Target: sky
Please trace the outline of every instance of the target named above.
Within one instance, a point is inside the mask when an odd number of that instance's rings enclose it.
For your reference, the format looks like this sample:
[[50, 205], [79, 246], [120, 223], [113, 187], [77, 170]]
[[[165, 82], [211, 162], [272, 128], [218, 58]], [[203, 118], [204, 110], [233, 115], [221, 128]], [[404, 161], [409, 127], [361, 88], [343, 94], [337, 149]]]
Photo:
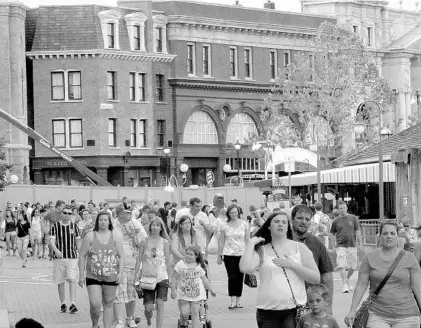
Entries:
[[[30, 7], [35, 7], [39, 5], [63, 5], [92, 4], [98, 4], [114, 6], [116, 5], [117, 0], [47, 0], [19, 0]], [[276, 5], [276, 10], [289, 11], [300, 12], [301, 8], [300, 1], [298, 0], [272, 0]], [[240, 0], [240, 4], [246, 7], [253, 7], [262, 8], [266, 0]], [[414, 10], [416, 0], [402, 0], [402, 9]], [[236, 0], [194, 0], [200, 2], [214, 3], [225, 4], [234, 4]], [[389, 4], [391, 7], [400, 8], [400, 0], [389, 0]], [[421, 9], [421, 4], [418, 8]]]

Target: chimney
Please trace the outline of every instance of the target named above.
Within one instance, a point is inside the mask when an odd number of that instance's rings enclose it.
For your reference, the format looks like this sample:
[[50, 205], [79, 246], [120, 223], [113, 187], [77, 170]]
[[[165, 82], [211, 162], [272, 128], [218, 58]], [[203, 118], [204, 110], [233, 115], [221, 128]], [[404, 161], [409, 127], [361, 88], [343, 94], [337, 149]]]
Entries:
[[267, 3], [264, 4], [264, 8], [269, 9], [275, 9], [275, 3], [270, 0], [268, 0]]

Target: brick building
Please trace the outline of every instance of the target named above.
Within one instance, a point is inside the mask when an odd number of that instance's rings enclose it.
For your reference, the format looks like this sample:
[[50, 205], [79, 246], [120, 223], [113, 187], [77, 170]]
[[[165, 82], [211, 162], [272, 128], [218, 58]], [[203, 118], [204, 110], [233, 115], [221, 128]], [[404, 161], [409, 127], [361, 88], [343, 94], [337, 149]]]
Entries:
[[[86, 6], [43, 6], [28, 11], [26, 22], [26, 36], [28, 79], [28, 104], [30, 120], [35, 130], [51, 140], [68, 154], [77, 159], [114, 185], [135, 186], [158, 185], [162, 184], [161, 168], [166, 164], [162, 149], [172, 145], [172, 129], [173, 113], [172, 96], [168, 81], [170, 74], [170, 65], [175, 56], [168, 54], [165, 37], [167, 18], [159, 13], [152, 13], [151, 3], [146, 3], [138, 9], [115, 8], [92, 5]], [[32, 162], [34, 184], [83, 184], [87, 182], [78, 172], [41, 145], [35, 144]]]
[[238, 164], [236, 160], [237, 154], [233, 146], [237, 139], [242, 145], [239, 153], [241, 170], [243, 175], [263, 172], [264, 166], [246, 143], [250, 135], [261, 132], [262, 128], [260, 117], [263, 101], [274, 83], [276, 76], [289, 63], [294, 60], [296, 52], [305, 50], [309, 39], [315, 35], [318, 27], [325, 20], [335, 22], [334, 18], [294, 13], [289, 13], [263, 8], [248, 8], [232, 5], [219, 5], [187, 1], [167, 0], [153, 2], [153, 10], [162, 11], [168, 19], [167, 32], [169, 52], [177, 55], [173, 63], [173, 73], [169, 81], [174, 93], [173, 103], [175, 116], [174, 139], [175, 173], [183, 162], [189, 165], [187, 184], [206, 184], [206, 174], [210, 169], [214, 172], [216, 179], [215, 185], [222, 185], [224, 177], [223, 167], [226, 163], [231, 165], [231, 171], [227, 175], [236, 175]]

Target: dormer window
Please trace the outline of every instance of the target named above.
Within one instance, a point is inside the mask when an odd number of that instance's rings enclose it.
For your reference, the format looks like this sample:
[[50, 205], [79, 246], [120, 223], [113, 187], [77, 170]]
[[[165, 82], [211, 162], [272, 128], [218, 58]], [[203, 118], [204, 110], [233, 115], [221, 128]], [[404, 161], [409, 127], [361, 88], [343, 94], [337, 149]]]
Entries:
[[140, 12], [136, 12], [136, 13], [125, 15], [124, 20], [125, 18], [127, 28], [129, 35], [130, 45], [131, 51], [146, 51], [145, 40], [145, 21], [147, 20], [147, 16]]
[[167, 53], [167, 35], [166, 26], [168, 21], [166, 17], [163, 15], [157, 15], [153, 17], [154, 39], [154, 51], [158, 53]]
[[100, 20], [104, 43], [104, 49], [119, 49], [119, 22], [121, 15], [117, 10], [106, 10], [108, 11], [103, 11], [98, 14]]

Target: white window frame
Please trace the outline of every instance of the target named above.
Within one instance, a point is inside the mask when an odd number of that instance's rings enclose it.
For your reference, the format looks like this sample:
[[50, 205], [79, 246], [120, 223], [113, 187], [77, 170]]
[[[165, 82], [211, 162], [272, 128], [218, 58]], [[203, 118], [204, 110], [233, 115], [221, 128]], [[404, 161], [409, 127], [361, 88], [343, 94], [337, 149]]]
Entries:
[[[130, 102], [143, 103], [147, 102], [147, 91], [146, 87], [147, 81], [147, 74], [144, 72], [138, 72], [130, 71], [129, 74], [129, 96]], [[144, 78], [144, 83], [143, 87], [144, 91], [144, 99], [140, 99], [140, 95], [141, 97], [139, 86], [140, 86], [139, 81], [139, 80], [143, 74]], [[130, 99], [130, 87], [131, 79], [134, 74], [134, 96], [134, 100]]]
[[[146, 51], [145, 36], [145, 23], [147, 19], [146, 15], [140, 12], [136, 12], [136, 13], [129, 14], [124, 16], [129, 36], [130, 44], [131, 51], [139, 51], [144, 52]], [[140, 27], [140, 38], [141, 36], [140, 45], [140, 49], [135, 49], [135, 29], [136, 25]]]
[[245, 80], [253, 80], [253, 52], [251, 47], [245, 47], [244, 50], [244, 65], [246, 65], [246, 55], [245, 57], [246, 51], [249, 51], [249, 69], [250, 75], [248, 78], [246, 75], [246, 69], [245, 72]]
[[[60, 149], [71, 150], [77, 150], [84, 149], [83, 140], [84, 142], [83, 133], [83, 118], [81, 117], [58, 117], [52, 119], [52, 134], [53, 138], [52, 142], [55, 147]], [[70, 142], [71, 138], [70, 127], [70, 121], [72, 121], [73, 120], [79, 120], [81, 123], [81, 141], [82, 145], [80, 146], [71, 146]], [[64, 142], [64, 147], [55, 145], [54, 140], [54, 121], [64, 121], [64, 135], [65, 139]]]
[[232, 118], [227, 128], [226, 137], [226, 143], [235, 143], [237, 139], [240, 143], [244, 144], [249, 135], [244, 134], [247, 132], [257, 134], [258, 132], [256, 124], [252, 117], [246, 113], [236, 113]]
[[[271, 49], [269, 53], [269, 59], [270, 77], [270, 81], [275, 83], [278, 70], [278, 61], [277, 50], [273, 49]], [[272, 73], [270, 61], [272, 53], [273, 55], [274, 53], [274, 77], [272, 77]]]
[[[50, 78], [51, 88], [50, 86], [51, 94], [51, 98], [50, 102], [82, 102], [83, 100], [83, 93], [82, 76], [82, 72], [81, 70], [73, 69], [64, 70], [60, 69], [62, 70], [54, 70], [50, 72]], [[80, 87], [81, 91], [80, 94], [81, 95], [80, 99], [69, 99], [69, 73], [78, 73], [76, 72], [80, 73]], [[56, 99], [58, 100], [53, 99], [53, 78], [52, 80], [53, 73], [63, 73], [63, 75], [64, 99]]]
[[[229, 49], [229, 55], [230, 75], [230, 79], [239, 79], [238, 64], [238, 47], [236, 46], [230, 46]], [[235, 74], [234, 76], [230, 74], [232, 74], [231, 67], [231, 50], [234, 50], [235, 56], [234, 55], [235, 60], [234, 64]]]
[[[121, 15], [117, 10], [111, 9], [112, 10], [103, 11], [98, 13], [98, 16], [100, 20], [103, 37], [104, 44], [104, 48], [112, 50], [113, 49], [120, 49], [119, 36], [119, 23], [121, 16]], [[107, 31], [107, 24], [109, 23], [113, 23], [114, 27], [115, 43], [113, 48], [110, 48], [108, 44]]]
[[[131, 119], [130, 120], [130, 138], [131, 148], [134, 149], [148, 149], [147, 146], [147, 119], [143, 118], [133, 118]], [[131, 142], [132, 140], [132, 135], [133, 133], [132, 128], [132, 124], [135, 123], [135, 145], [133, 146]], [[141, 133], [141, 122], [144, 122], [144, 133]], [[143, 146], [140, 145], [140, 140], [144, 140], [145, 145]]]
[[[196, 67], [196, 44], [192, 42], [188, 42], [187, 45], [187, 54], [186, 58], [187, 66], [187, 73], [189, 77], [195, 77], [197, 76], [196, 73], [197, 72]], [[189, 72], [188, 62], [189, 58], [189, 47], [191, 47], [192, 51], [192, 72]]]
[[357, 25], [352, 25], [352, 31], [355, 35], [359, 35], [359, 26]]
[[[118, 80], [117, 71], [116, 71], [111, 70], [106, 72], [107, 74], [106, 78], [107, 94], [107, 101], [109, 101], [113, 102], [118, 101], [118, 88], [117, 90], [118, 84]], [[108, 84], [108, 73], [114, 73], [112, 74], [113, 78], [113, 82], [114, 96], [113, 98], [109, 98], [108, 89], [109, 85]]]
[[[117, 134], [118, 126], [117, 118], [113, 117], [111, 117], [107, 119], [107, 140], [108, 148], [112, 148], [113, 149], [117, 148], [118, 140]], [[114, 145], [110, 145], [110, 141], [109, 136], [110, 138], [110, 133], [113, 133], [114, 135]], [[110, 121], [113, 121], [114, 123], [113, 128], [114, 126], [114, 132], [111, 132], [109, 128], [110, 126]]]
[[153, 37], [153, 52], [156, 52], [156, 44], [155, 31], [158, 27], [162, 28], [162, 51], [161, 53], [165, 54], [169, 53], [167, 51], [167, 28], [168, 20], [166, 16], [160, 14], [158, 15], [153, 16], [153, 32], [154, 30]]
[[219, 141], [218, 136], [218, 131], [215, 123], [209, 114], [203, 111], [198, 111], [192, 113], [188, 118], [184, 127], [182, 141], [183, 144], [197, 144], [201, 145], [206, 144], [213, 144], [217, 145]]
[[[209, 44], [203, 44], [202, 47], [202, 69], [203, 77], [206, 78], [211, 78], [212, 76], [212, 58], [211, 45]], [[207, 48], [208, 50], [208, 74], [205, 74], [204, 71], [204, 48]]]
[[[284, 51], [284, 57], [283, 55], [284, 64], [283, 62], [284, 66], [284, 69], [286, 69], [289, 64], [290, 66], [291, 62], [291, 54], [289, 50], [285, 50], [287, 51]], [[285, 61], [286, 63], [285, 59], [288, 58], [288, 62], [286, 65]]]

